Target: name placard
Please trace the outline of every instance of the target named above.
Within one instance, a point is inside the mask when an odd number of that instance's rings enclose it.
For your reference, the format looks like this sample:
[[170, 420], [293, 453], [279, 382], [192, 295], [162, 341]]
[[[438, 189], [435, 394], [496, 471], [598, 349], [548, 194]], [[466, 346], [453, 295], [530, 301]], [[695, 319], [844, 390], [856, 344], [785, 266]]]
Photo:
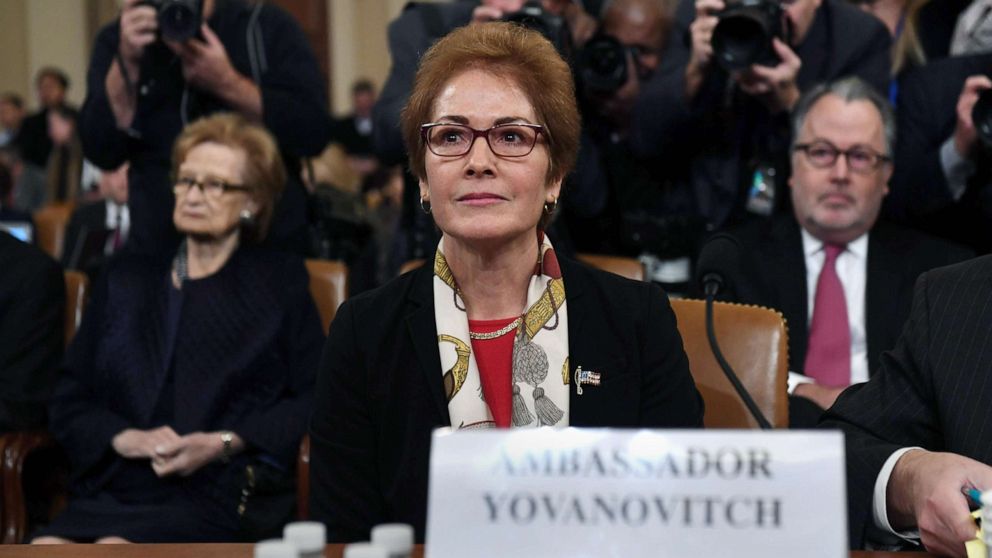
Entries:
[[569, 428], [487, 431], [435, 431], [432, 445], [426, 549], [426, 558], [504, 558], [508, 556], [560, 557], [697, 558], [702, 556], [839, 558], [848, 556], [846, 497], [843, 439], [839, 432], [803, 432], [622, 430]]

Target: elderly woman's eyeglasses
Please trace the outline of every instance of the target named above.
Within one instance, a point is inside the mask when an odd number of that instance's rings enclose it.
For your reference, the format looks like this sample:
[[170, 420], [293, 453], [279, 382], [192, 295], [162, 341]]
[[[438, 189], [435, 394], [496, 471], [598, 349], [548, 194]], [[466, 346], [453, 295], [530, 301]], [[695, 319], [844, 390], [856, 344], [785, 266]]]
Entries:
[[841, 150], [829, 142], [823, 141], [818, 141], [810, 143], [794, 145], [794, 151], [803, 151], [810, 164], [818, 168], [829, 168], [834, 166], [839, 156], [843, 155], [849, 168], [853, 171], [860, 173], [868, 173], [876, 169], [883, 163], [889, 161], [890, 157], [876, 152], [868, 147], [856, 146], [846, 150]]
[[484, 137], [494, 154], [504, 157], [522, 157], [531, 154], [540, 134], [545, 133], [542, 125], [519, 123], [499, 124], [488, 129], [478, 130], [465, 125], [453, 123], [429, 123], [421, 125], [421, 136], [430, 151], [436, 155], [444, 157], [458, 157], [468, 153], [477, 138]]
[[179, 177], [173, 187], [175, 195], [184, 195], [194, 187], [199, 187], [202, 193], [206, 196], [215, 199], [219, 199], [226, 191], [249, 191], [251, 188], [242, 184], [229, 183], [217, 178], [207, 178], [200, 180], [190, 177]]

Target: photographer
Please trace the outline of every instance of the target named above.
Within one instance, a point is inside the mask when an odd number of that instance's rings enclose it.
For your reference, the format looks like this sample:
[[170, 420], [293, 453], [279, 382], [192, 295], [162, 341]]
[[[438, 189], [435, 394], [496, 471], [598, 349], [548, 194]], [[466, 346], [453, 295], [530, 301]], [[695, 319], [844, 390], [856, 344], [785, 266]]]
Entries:
[[[292, 178], [297, 176], [295, 158], [318, 154], [328, 140], [325, 86], [302, 30], [288, 14], [273, 5], [236, 0], [125, 0], [119, 20], [102, 29], [95, 43], [88, 75], [88, 94], [81, 114], [80, 131], [86, 156], [107, 170], [130, 160], [130, 206], [133, 223], [128, 245], [145, 253], [169, 250], [178, 238], [171, 222], [172, 195], [169, 174], [171, 144], [184, 125], [202, 116], [221, 111], [233, 111], [264, 124], [277, 139]], [[270, 236], [274, 245], [298, 249], [305, 240], [305, 199], [302, 185], [291, 179], [277, 207]], [[185, 10], [191, 23], [185, 35], [169, 37], [176, 30], [159, 28], [162, 10]]]
[[992, 212], [992, 167], [989, 143], [992, 137], [983, 140], [980, 136], [980, 124], [992, 124], [992, 112], [974, 110], [981, 97], [984, 107], [992, 106], [990, 71], [992, 67], [992, 53], [956, 56], [932, 62], [907, 74], [901, 83], [898, 116], [900, 139], [897, 145], [892, 190], [883, 210], [887, 217], [972, 247], [981, 254], [992, 250], [992, 233], [988, 225]]
[[583, 131], [580, 157], [563, 199], [563, 216], [577, 251], [638, 256], [647, 254], [671, 261], [689, 256], [702, 229], [694, 226], [686, 194], [674, 189], [662, 179], [664, 173], [649, 159], [635, 157], [631, 152], [628, 137], [632, 122], [632, 111], [643, 84], [660, 66], [663, 47], [672, 24], [672, 11], [663, 0], [614, 0], [607, 5], [600, 31], [578, 54], [576, 67], [583, 118]]
[[[748, 212], [765, 217], [782, 208], [788, 167], [788, 114], [802, 92], [813, 84], [850, 75], [859, 76], [883, 92], [888, 85], [890, 36], [882, 23], [841, 0], [748, 0], [747, 5], [719, 0], [682, 0], [677, 11], [675, 28], [670, 39], [663, 70], [644, 89], [634, 113], [631, 143], [638, 155], [664, 157], [672, 180], [688, 187], [693, 194], [695, 209], [713, 229], [743, 218]], [[754, 63], [731, 58], [727, 52], [715, 52], [714, 31], [729, 15], [750, 12], [750, 18], [763, 20], [764, 32], [753, 37], [762, 53]], [[728, 62], [737, 62], [740, 67], [727, 71]]]

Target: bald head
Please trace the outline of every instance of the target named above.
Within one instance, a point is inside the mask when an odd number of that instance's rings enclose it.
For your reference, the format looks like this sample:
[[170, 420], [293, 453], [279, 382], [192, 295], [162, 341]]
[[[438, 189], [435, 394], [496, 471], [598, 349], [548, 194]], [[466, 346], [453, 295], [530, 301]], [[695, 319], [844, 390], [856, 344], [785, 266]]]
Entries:
[[672, 0], [613, 0], [607, 4], [603, 16], [603, 31], [617, 39], [625, 45], [635, 47], [639, 53], [639, 62], [645, 69], [653, 71], [661, 60], [659, 54], [665, 42], [672, 20]]

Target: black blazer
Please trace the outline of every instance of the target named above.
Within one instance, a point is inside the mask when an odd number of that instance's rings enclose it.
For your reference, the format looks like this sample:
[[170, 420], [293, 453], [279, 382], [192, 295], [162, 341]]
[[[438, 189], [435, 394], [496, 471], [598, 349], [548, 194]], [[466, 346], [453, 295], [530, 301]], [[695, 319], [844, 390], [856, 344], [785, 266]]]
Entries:
[[[314, 413], [311, 423], [311, 515], [327, 524], [331, 542], [366, 540], [371, 526], [388, 521], [413, 524], [419, 542], [424, 538], [427, 498], [428, 462], [431, 430], [450, 423], [443, 391], [434, 314], [431, 266], [424, 266], [382, 287], [346, 301], [335, 316], [319, 370]], [[569, 425], [575, 426], [634, 427], [702, 427], [703, 404], [693, 382], [673, 314], [663, 292], [654, 285], [631, 281], [561, 258], [569, 316], [569, 361], [572, 372], [578, 366], [602, 373], [602, 385], [584, 388], [582, 396], [570, 393]]]
[[[790, 370], [802, 373], [808, 344], [808, 296], [804, 253], [799, 225], [793, 216], [782, 216], [767, 223], [754, 223], [731, 232], [741, 243], [743, 250], [740, 266], [735, 268], [731, 262], [725, 262], [724, 276], [731, 278], [729, 289], [721, 298], [732, 301], [767, 306], [779, 310], [786, 319], [789, 333], [789, 356]], [[869, 371], [873, 372], [878, 368], [881, 352], [894, 346], [910, 308], [913, 284], [921, 273], [933, 268], [959, 262], [974, 256], [968, 249], [911, 230], [880, 222], [870, 231], [868, 243], [867, 280], [865, 295], [865, 314]]]
[[988, 334], [992, 326], [992, 255], [967, 262], [931, 271], [922, 275], [916, 285], [911, 314], [902, 335], [894, 349], [883, 354], [880, 370], [868, 382], [846, 390], [826, 415], [827, 426], [843, 428], [846, 436], [847, 476], [851, 548], [863, 546], [866, 528], [872, 524], [872, 496], [875, 481], [884, 462], [897, 448], [918, 445], [931, 451], [952, 452], [992, 465], [992, 454], [988, 426], [992, 420], [988, 403], [992, 397], [992, 348]]
[[[84, 248], [78, 244], [84, 242], [88, 233], [93, 231], [106, 229], [107, 210], [105, 201], [101, 200], [80, 205], [73, 212], [67, 226], [63, 246], [62, 265], [67, 268], [72, 267], [86, 271], [92, 281], [96, 279], [95, 271], [98, 271], [104, 259], [103, 254], [90, 254], [88, 260], [94, 261], [72, 261], [77, 257], [76, 251]], [[86, 254], [79, 254], [80, 259]]]

